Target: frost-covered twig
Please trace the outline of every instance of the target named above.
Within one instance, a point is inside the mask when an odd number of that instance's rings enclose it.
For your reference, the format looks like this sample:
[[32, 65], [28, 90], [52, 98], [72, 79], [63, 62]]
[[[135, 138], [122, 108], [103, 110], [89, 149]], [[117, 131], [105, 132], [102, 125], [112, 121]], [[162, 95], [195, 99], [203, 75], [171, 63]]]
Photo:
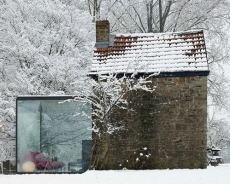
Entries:
[[[135, 75], [119, 77], [115, 74], [112, 73], [107, 75], [102, 75], [98, 74], [98, 79], [96, 80], [92, 79], [88, 79], [87, 82], [88, 82], [86, 86], [91, 86], [91, 88], [88, 88], [82, 91], [76, 91], [76, 94], [74, 100], [79, 101], [83, 103], [87, 103], [92, 105], [92, 117], [90, 117], [93, 124], [93, 128], [91, 130], [99, 134], [108, 133], [110, 134], [123, 128], [121, 120], [117, 120], [115, 119], [111, 120], [111, 114], [116, 110], [122, 109], [127, 111], [128, 101], [124, 96], [133, 91], [141, 90], [143, 91], [152, 93], [156, 89], [149, 84], [153, 81], [149, 79], [153, 76], [149, 76], [136, 78]], [[84, 113], [81, 114], [85, 117]], [[157, 75], [156, 73], [152, 75]]]

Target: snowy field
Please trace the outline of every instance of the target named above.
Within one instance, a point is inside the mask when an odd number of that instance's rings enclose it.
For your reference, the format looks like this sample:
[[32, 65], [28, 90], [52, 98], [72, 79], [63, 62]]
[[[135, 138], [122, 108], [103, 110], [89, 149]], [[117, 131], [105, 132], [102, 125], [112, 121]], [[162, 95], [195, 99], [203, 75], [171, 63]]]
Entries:
[[225, 184], [229, 183], [230, 179], [230, 164], [225, 164], [215, 167], [210, 166], [206, 169], [197, 169], [191, 170], [187, 169], [165, 170], [158, 170], [136, 171], [125, 170], [121, 171], [88, 171], [83, 174], [48, 174], [12, 175], [0, 175], [0, 184], [56, 184], [128, 184], [138, 184], [142, 183], [149, 184]]

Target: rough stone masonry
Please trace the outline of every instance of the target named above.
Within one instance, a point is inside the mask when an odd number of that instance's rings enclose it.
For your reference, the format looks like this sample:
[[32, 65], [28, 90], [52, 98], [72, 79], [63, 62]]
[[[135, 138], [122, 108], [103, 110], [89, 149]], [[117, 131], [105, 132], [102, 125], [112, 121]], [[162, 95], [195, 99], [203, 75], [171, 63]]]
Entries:
[[[192, 77], [152, 78], [152, 86], [156, 86], [155, 92], [151, 93], [138, 91], [128, 94], [129, 107], [134, 109], [133, 113], [127, 113], [127, 111], [115, 111], [112, 118], [122, 118], [124, 122], [125, 130], [122, 130], [115, 134], [107, 135], [107, 142], [102, 141], [96, 144], [100, 149], [92, 157], [98, 156], [99, 160], [99, 167], [95, 169], [161, 169], [190, 168], [206, 168], [206, 133], [207, 129], [206, 125], [207, 117], [207, 76], [190, 76]], [[106, 153], [106, 157], [100, 157], [104, 151], [105, 144], [109, 144]]]

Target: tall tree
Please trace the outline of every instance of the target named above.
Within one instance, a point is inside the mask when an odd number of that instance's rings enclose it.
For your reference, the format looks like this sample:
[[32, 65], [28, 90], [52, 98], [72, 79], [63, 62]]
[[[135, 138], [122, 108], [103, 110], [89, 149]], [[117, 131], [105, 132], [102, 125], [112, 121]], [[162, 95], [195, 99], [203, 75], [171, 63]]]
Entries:
[[[0, 116], [1, 120], [0, 124], [6, 124], [5, 130], [15, 126], [15, 100], [18, 95], [28, 95], [73, 94], [73, 91], [81, 87], [86, 75], [91, 60], [94, 38], [94, 26], [91, 21], [91, 16], [86, 11], [78, 9], [76, 2], [57, 0], [38, 0], [34, 1], [22, 0], [10, 0], [8, 1], [0, 0], [0, 87], [1, 91], [0, 106]], [[14, 137], [16, 134], [9, 134]], [[12, 131], [16, 129], [12, 128]]]

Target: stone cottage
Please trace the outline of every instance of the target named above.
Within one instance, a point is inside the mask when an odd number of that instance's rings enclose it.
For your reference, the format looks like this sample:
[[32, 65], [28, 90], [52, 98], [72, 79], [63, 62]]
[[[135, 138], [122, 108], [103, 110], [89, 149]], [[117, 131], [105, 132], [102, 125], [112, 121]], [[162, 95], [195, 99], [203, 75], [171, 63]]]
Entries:
[[[115, 135], [110, 135], [111, 139], [107, 153], [107, 160], [103, 162], [103, 166], [95, 169], [143, 169], [206, 168], [206, 135], [207, 129], [206, 125], [207, 117], [207, 77], [209, 73], [203, 30], [199, 30], [171, 33], [152, 33], [130, 34], [122, 34], [110, 35], [109, 21], [96, 21], [96, 45], [90, 76], [96, 79], [98, 74], [107, 74], [113, 72], [119, 75], [130, 74], [136, 72], [136, 77], [156, 73], [158, 74], [151, 78], [152, 82], [151, 86], [156, 86], [154, 93], [144, 93], [140, 92], [130, 93], [127, 100], [133, 103], [128, 104], [135, 110], [135, 114], [126, 116], [126, 127], [130, 127], [128, 131], [121, 131]], [[126, 115], [119, 111], [113, 116], [116, 118], [124, 118]], [[100, 155], [100, 151], [91, 156]], [[103, 149], [103, 142], [99, 144]]]

